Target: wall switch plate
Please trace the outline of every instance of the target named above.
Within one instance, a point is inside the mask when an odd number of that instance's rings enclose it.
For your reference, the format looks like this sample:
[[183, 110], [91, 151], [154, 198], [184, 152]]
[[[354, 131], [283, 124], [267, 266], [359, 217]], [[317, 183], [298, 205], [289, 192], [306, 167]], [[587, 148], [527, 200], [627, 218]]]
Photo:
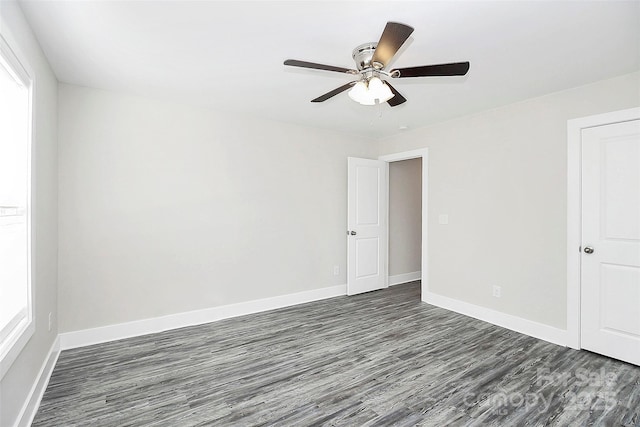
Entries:
[[493, 296], [497, 298], [500, 298], [501, 296], [501, 287], [496, 285], [494, 285], [493, 288]]
[[448, 215], [446, 214], [440, 214], [438, 218], [438, 220], [439, 224], [446, 225], [448, 224]]
[[51, 331], [52, 327], [52, 313], [50, 312], [48, 316], [48, 331]]
[[334, 276], [338, 276], [340, 273], [340, 269], [338, 265], [335, 265], [333, 269], [333, 274]]

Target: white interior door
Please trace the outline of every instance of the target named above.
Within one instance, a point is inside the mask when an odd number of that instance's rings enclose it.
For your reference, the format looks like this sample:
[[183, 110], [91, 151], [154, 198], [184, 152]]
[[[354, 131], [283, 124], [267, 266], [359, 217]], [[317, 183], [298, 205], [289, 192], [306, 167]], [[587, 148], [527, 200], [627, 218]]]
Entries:
[[387, 287], [387, 277], [388, 225], [387, 221], [388, 209], [388, 163], [383, 161], [348, 157], [348, 237], [347, 294], [352, 295], [375, 290]]
[[581, 275], [581, 338], [582, 348], [635, 364], [640, 366], [640, 120], [625, 122], [589, 128], [582, 131], [582, 246]]

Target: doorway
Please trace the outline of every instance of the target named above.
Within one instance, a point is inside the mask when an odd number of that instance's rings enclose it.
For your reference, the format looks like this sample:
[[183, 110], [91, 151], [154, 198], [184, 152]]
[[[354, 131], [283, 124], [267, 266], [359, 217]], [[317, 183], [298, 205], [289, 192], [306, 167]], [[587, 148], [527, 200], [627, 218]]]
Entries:
[[390, 163], [413, 159], [421, 159], [420, 193], [421, 191], [420, 254], [419, 258], [420, 270], [412, 272], [414, 277], [419, 275], [421, 300], [426, 302], [428, 291], [428, 275], [427, 228], [428, 222], [427, 207], [428, 148], [381, 156], [376, 160], [348, 157], [347, 226], [347, 296], [385, 288], [389, 286], [389, 246], [388, 242], [389, 232], [388, 216], [389, 188], [388, 172]]
[[421, 183], [422, 167], [422, 158], [389, 162], [389, 232], [388, 243], [389, 263], [388, 267], [389, 275], [389, 286], [399, 285], [420, 280], [421, 276], [421, 249], [422, 237], [421, 230], [422, 224], [421, 217], [422, 211], [421, 207], [422, 193]]
[[[399, 273], [402, 269], [406, 269], [408, 265], [415, 265], [415, 259], [408, 263], [404, 263], [399, 260], [389, 259], [389, 252], [395, 248], [390, 246], [388, 253], [388, 257], [387, 264], [389, 267], [388, 285], [392, 285], [420, 279], [421, 299], [423, 302], [428, 292], [428, 208], [428, 148], [415, 150], [402, 152], [380, 156], [378, 159], [390, 163], [390, 169], [394, 163], [412, 160], [418, 161], [420, 168], [419, 183], [414, 183], [414, 189], [409, 194], [415, 194], [415, 187], [419, 188], [420, 194], [419, 212], [420, 220], [419, 232], [420, 234], [419, 238], [408, 244], [415, 245], [419, 240], [419, 270]], [[395, 232], [405, 233], [409, 232], [403, 227], [394, 228]], [[391, 234], [393, 225], [390, 224], [389, 231], [389, 238], [392, 238]], [[400, 199], [406, 198], [408, 195], [401, 195]], [[395, 196], [390, 196], [390, 202], [392, 197], [400, 195], [397, 191]], [[411, 214], [415, 215], [417, 212], [414, 210]], [[396, 256], [402, 256], [400, 251]], [[407, 175], [413, 175], [410, 171]], [[400, 239], [402, 239], [401, 235], [397, 235]], [[403, 240], [395, 240], [399, 243]], [[389, 191], [394, 191], [391, 187]], [[392, 209], [390, 204], [390, 214]], [[415, 168], [416, 164], [411, 165]]]

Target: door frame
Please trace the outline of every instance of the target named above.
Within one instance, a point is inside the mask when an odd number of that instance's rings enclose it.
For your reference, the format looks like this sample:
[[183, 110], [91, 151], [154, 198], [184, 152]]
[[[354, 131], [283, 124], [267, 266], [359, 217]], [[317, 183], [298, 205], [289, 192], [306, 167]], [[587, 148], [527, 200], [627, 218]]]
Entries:
[[[428, 293], [428, 208], [428, 148], [424, 148], [414, 150], [395, 153], [379, 156], [378, 159], [389, 163], [406, 160], [422, 158], [422, 169], [421, 190], [422, 194], [421, 209], [422, 226], [421, 247], [421, 299], [426, 302], [426, 297]], [[386, 285], [389, 286], [389, 271], [387, 267]], [[388, 243], [389, 225], [387, 220], [386, 232], [387, 234], [387, 245]], [[386, 260], [384, 262], [388, 267], [388, 261], [389, 251], [387, 250]], [[386, 183], [387, 189], [387, 198], [389, 193], [389, 179]]]
[[588, 128], [640, 119], [640, 107], [568, 120], [567, 125], [567, 242], [567, 346], [576, 349], [581, 349], [581, 305], [580, 301], [581, 295], [581, 253], [580, 248], [582, 244], [581, 236], [582, 232], [581, 180], [582, 156], [581, 150], [582, 136], [582, 130]]

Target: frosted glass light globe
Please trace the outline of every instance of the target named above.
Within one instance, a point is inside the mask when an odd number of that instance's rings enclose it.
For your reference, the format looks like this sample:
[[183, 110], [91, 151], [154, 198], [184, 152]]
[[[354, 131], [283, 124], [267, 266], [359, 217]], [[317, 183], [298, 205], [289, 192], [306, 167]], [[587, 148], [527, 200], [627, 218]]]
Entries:
[[375, 100], [377, 99], [380, 104], [386, 102], [394, 96], [390, 88], [377, 77], [373, 77], [369, 80], [368, 91], [368, 95], [371, 99]]

